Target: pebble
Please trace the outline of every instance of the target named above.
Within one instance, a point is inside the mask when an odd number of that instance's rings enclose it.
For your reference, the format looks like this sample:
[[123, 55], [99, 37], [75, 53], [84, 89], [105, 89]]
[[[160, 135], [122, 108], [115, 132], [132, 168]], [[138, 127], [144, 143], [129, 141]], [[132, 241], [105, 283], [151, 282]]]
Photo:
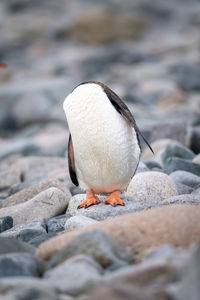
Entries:
[[42, 182], [23, 189], [23, 190], [20, 191], [0, 202], [0, 208], [3, 207], [7, 207], [16, 205], [22, 203], [26, 202], [31, 199], [37, 195], [41, 192], [50, 188], [54, 187], [59, 189], [64, 192], [67, 199], [70, 199], [71, 195], [71, 194], [65, 185], [60, 182], [59, 180], [55, 179], [49, 179], [42, 181]]
[[39, 153], [42, 155], [49, 156], [55, 156], [60, 157], [64, 156], [65, 153], [67, 149], [67, 144], [66, 140], [68, 135], [67, 128], [63, 126], [56, 124], [51, 124], [51, 123], [37, 133], [32, 137], [32, 141], [36, 144], [39, 149]]
[[62, 191], [57, 188], [52, 187], [40, 193], [27, 202], [19, 204], [14, 206], [2, 208], [0, 210], [0, 217], [6, 216], [9, 214], [13, 219], [13, 224], [15, 225], [24, 223], [33, 220], [37, 218], [50, 218], [55, 216], [63, 212], [66, 208], [68, 203], [68, 199]]
[[191, 187], [190, 187], [187, 185], [177, 182], [175, 182], [177, 190], [179, 195], [186, 194], [191, 194], [189, 193], [193, 192], [194, 189]]
[[151, 160], [149, 161], [145, 161], [145, 165], [150, 169], [148, 170], [155, 170], [153, 171], [157, 170], [161, 170], [162, 168], [162, 167], [158, 162]]
[[37, 247], [42, 243], [46, 241], [51, 238], [56, 236], [56, 232], [51, 232], [47, 233], [43, 233], [35, 237], [34, 237], [28, 241], [29, 245], [31, 245], [35, 247]]
[[47, 268], [53, 268], [58, 265], [59, 265], [71, 257], [82, 254], [86, 255], [90, 257], [96, 261], [105, 269], [113, 270], [124, 266], [128, 264], [132, 261], [132, 257], [131, 253], [128, 248], [127, 248], [122, 244], [116, 240], [113, 236], [106, 233], [102, 231], [96, 230], [86, 232], [79, 235], [73, 239], [64, 247], [54, 255], [48, 263]]
[[81, 216], [74, 216], [68, 219], [65, 224], [64, 227], [64, 229], [69, 231], [72, 230], [77, 229], [90, 225], [97, 223], [99, 221], [94, 220], [94, 219], [83, 216], [79, 215]]
[[[103, 203], [98, 204], [98, 208], [97, 206], [91, 206], [86, 209], [84, 208], [79, 209], [77, 208], [81, 202], [85, 200], [86, 195], [84, 194], [77, 194], [70, 199], [68, 207], [66, 213], [70, 213], [73, 216], [83, 216], [89, 218], [91, 218], [97, 221], [105, 220], [105, 219], [125, 214], [132, 212], [137, 211], [151, 207], [152, 207], [152, 203], [140, 203], [136, 200], [131, 197], [120, 196], [123, 200], [125, 205], [123, 206], [117, 205], [119, 206], [114, 207], [110, 205], [106, 205]], [[105, 197], [103, 196], [98, 196], [98, 198], [102, 201]], [[140, 173], [138, 174], [142, 174], [144, 173]]]
[[192, 151], [185, 147], [181, 145], [175, 144], [171, 144], [167, 146], [162, 154], [162, 160], [165, 165], [166, 160], [171, 157], [178, 157], [180, 158], [192, 160], [195, 156], [195, 155]]
[[141, 259], [147, 249], [165, 244], [170, 244], [176, 247], [187, 247], [199, 240], [200, 224], [199, 226], [200, 210], [200, 205], [180, 204], [173, 204], [132, 213], [106, 220], [94, 225], [88, 227], [63, 234], [48, 241], [40, 245], [37, 250], [37, 256], [43, 260], [47, 260], [60, 249], [65, 246], [75, 237], [81, 233], [96, 230], [100, 230], [109, 233], [113, 236], [120, 242], [128, 247], [131, 251], [134, 259]]
[[38, 153], [38, 148], [36, 144], [26, 139], [18, 139], [20, 140], [5, 141], [1, 141], [0, 158], [0, 160], [2, 160], [8, 156], [15, 154], [18, 154], [26, 156], [29, 155], [33, 155]]
[[182, 171], [178, 170], [171, 173], [170, 176], [173, 180], [176, 183], [180, 183], [188, 186], [194, 188], [200, 184], [200, 177], [190, 172], [186, 171]]
[[170, 174], [175, 171], [180, 170], [186, 171], [198, 176], [200, 176], [200, 165], [192, 162], [185, 159], [183, 159], [176, 157], [171, 157], [166, 160], [166, 161], [163, 169], [166, 174]]
[[[70, 25], [67, 29], [62, 31], [62, 35], [64, 34], [76, 41], [85, 43], [98, 44], [108, 44], [106, 43], [121, 41], [129, 39], [133, 40], [139, 38], [144, 32], [147, 26], [147, 21], [144, 17], [138, 16], [128, 16], [110, 12], [102, 12], [90, 15], [84, 15]], [[85, 33], [81, 30], [85, 27]], [[101, 32], [99, 34], [99, 28], [101, 28]]]
[[13, 238], [24, 242], [28, 242], [34, 238], [39, 236], [42, 234], [46, 233], [46, 224], [45, 219], [41, 218], [39, 219], [35, 219], [30, 222], [22, 223], [24, 224], [17, 225], [12, 228], [1, 234], [2, 237]]
[[177, 81], [179, 85], [182, 89], [187, 91], [196, 90], [200, 90], [200, 84], [198, 79], [200, 76], [200, 65], [198, 62], [193, 64], [191, 63], [187, 63], [185, 64], [183, 63], [173, 66], [171, 71], [176, 78]]
[[[170, 279], [174, 277], [178, 268], [183, 262], [186, 255], [185, 251], [181, 249], [176, 249], [167, 245], [160, 247], [154, 251], [144, 259], [142, 263], [128, 266], [122, 269], [116, 270], [114, 272], [106, 274], [102, 282], [115, 282], [119, 284], [123, 282], [124, 284], [130, 282], [134, 285], [141, 287], [146, 286], [155, 282], [162, 276], [163, 272], [166, 274], [162, 281], [162, 284], [167, 283]], [[156, 284], [155, 287], [156, 290]]]
[[169, 199], [164, 200], [162, 204], [164, 205], [177, 204], [186, 204], [184, 203], [193, 204], [198, 204], [196, 205], [200, 204], [200, 199], [198, 194], [191, 193], [193, 194], [184, 194], [168, 198]]
[[47, 231], [50, 232], [59, 232], [64, 230], [65, 229], [65, 225], [67, 221], [68, 220], [72, 217], [71, 216], [70, 214], [66, 214], [62, 215], [52, 218], [49, 219], [47, 223]]
[[[6, 296], [5, 300], [9, 300], [30, 299], [30, 296], [35, 298], [36, 295], [38, 295], [38, 291], [43, 291], [45, 296], [49, 294], [48, 293], [47, 290], [53, 296], [57, 296], [56, 300], [58, 299], [58, 295], [56, 295], [56, 293], [55, 289], [46, 282], [40, 278], [36, 277], [24, 276], [16, 276], [14, 278], [13, 276], [9, 277], [1, 278], [0, 283], [0, 297]], [[16, 293], [24, 290], [25, 289], [28, 293], [28, 290], [30, 294], [24, 296], [29, 296], [26, 298], [21, 298], [7, 299], [7, 293], [10, 297], [10, 293], [12, 295]], [[54, 300], [55, 298], [52, 299], [51, 296], [50, 298], [41, 298], [43, 299], [38, 298], [39, 300], [50, 299]]]
[[100, 265], [91, 258], [85, 255], [77, 255], [67, 260], [63, 263], [52, 269], [51, 269], [44, 273], [44, 279], [46, 279], [50, 286], [55, 287], [57, 291], [71, 295], [76, 296], [87, 290], [89, 286], [91, 286], [93, 282], [98, 282], [101, 278], [103, 271]]
[[41, 261], [32, 254], [28, 253], [10, 253], [8, 254], [1, 254], [0, 257], [0, 278], [4, 277], [17, 276], [32, 276], [39, 277], [43, 269], [43, 265]]
[[[5, 238], [1, 235], [8, 234], [14, 229], [5, 227], [0, 235], [0, 256], [9, 254], [9, 259], [18, 252], [21, 258], [16, 260], [21, 269], [27, 266], [21, 261], [25, 253], [39, 253], [44, 248], [43, 257], [47, 262], [52, 255], [60, 254], [61, 246], [69, 250], [70, 245], [77, 245], [72, 256], [46, 272], [52, 272], [49, 279], [38, 270], [34, 276], [0, 277], [0, 298], [7, 300], [32, 299], [67, 300], [77, 299], [82, 300], [118, 299], [159, 300], [169, 299], [178, 300], [199, 299], [199, 245], [193, 245], [199, 243], [200, 194], [199, 171], [200, 134], [199, 44], [200, 4], [197, 0], [185, 1], [142, 0], [138, 1], [100, 1], [94, 4], [89, 0], [68, 1], [66, 6], [63, 1], [37, 1], [38, 5], [26, 0], [0, 1], [0, 37], [0, 55], [6, 64], [6, 68], [0, 63], [0, 203], [0, 227], [9, 216], [13, 218], [14, 228], [27, 227], [21, 233], [22, 242], [15, 237]], [[134, 197], [121, 196], [125, 203], [124, 207], [101, 204], [87, 208], [77, 209], [78, 200], [83, 201], [86, 195], [70, 182], [67, 158], [67, 140], [69, 131], [62, 105], [63, 100], [76, 85], [87, 80], [99, 80], [107, 84], [126, 102], [133, 113], [139, 128], [153, 148], [155, 156], [146, 148], [134, 177], [140, 174], [159, 172], [160, 176], [171, 166], [168, 160], [173, 161], [173, 167], [168, 174], [176, 187], [177, 193], [164, 199], [154, 197], [152, 188], [144, 189], [145, 201], [140, 202]], [[131, 252], [132, 261], [121, 260], [116, 253], [119, 249], [110, 242], [112, 238], [121, 243], [124, 248]], [[68, 221], [64, 215], [70, 198], [75, 201], [72, 216]], [[39, 198], [42, 192], [48, 193], [51, 188], [58, 189], [54, 201], [49, 201], [49, 197]], [[28, 218], [33, 215], [42, 221], [34, 225]], [[103, 255], [96, 258], [87, 252], [93, 249]], [[59, 198], [66, 199], [65, 207], [59, 204]], [[84, 247], [86, 252], [73, 256], [78, 251], [82, 251]], [[92, 247], [88, 244], [89, 237], [93, 240]], [[31, 201], [38, 196], [38, 203]], [[141, 139], [142, 150], [146, 146]], [[108, 239], [101, 236], [108, 233]], [[63, 232], [67, 220], [68, 226]], [[125, 255], [122, 250], [119, 255]]]
[[[22, 287], [17, 287], [14, 289], [3, 295], [1, 295], [1, 300], [15, 300], [26, 299], [30, 299], [31, 296], [37, 297], [37, 300], [42, 300], [46, 299], [51, 300], [58, 300], [58, 296], [55, 291], [49, 290], [50, 289], [45, 287], [41, 288], [36, 285], [33, 287], [26, 287], [20, 286]], [[70, 300], [72, 299], [67, 299], [66, 297], [66, 300]]]
[[55, 157], [46, 157], [32, 156], [24, 157], [16, 159], [15, 158], [11, 165], [6, 168], [2, 169], [4, 170], [0, 170], [0, 179], [1, 177], [0, 185], [0, 189], [5, 189], [3, 188], [9, 187], [15, 184], [26, 181], [26, 182], [34, 184], [44, 180], [48, 177], [48, 173], [64, 166], [65, 164], [67, 169], [67, 158]]
[[88, 300], [94, 300], [92, 299], [99, 300], [103, 299], [116, 300], [127, 299], [127, 300], [131, 299], [144, 300], [142, 299], [149, 300], [165, 300], [166, 298], [166, 294], [162, 295], [161, 291], [158, 292], [153, 289], [148, 287], [142, 288], [132, 284], [128, 283], [120, 282], [119, 281], [116, 283], [112, 283], [114, 282], [107, 284], [105, 283], [95, 287], [92, 291], [87, 298], [87, 299]]
[[151, 160], [154, 156], [155, 153], [155, 155], [159, 152], [167, 147], [168, 145], [179, 144], [176, 140], [168, 139], [155, 139], [157, 140], [153, 142], [152, 141], [151, 146], [154, 152], [154, 154], [151, 151], [148, 147], [145, 148], [141, 156], [142, 160], [146, 161]]
[[[141, 129], [145, 131], [149, 142], [151, 143], [155, 141], [162, 140], [163, 138], [173, 140], [184, 145], [185, 145], [186, 141], [187, 131], [187, 122], [182, 120], [174, 119], [173, 122], [168, 122], [168, 120], [162, 120], [164, 121], [159, 120], [154, 123], [143, 126], [139, 129], [141, 130]], [[152, 158], [148, 158], [148, 160], [150, 159]]]
[[15, 253], [13, 252], [18, 253], [25, 252], [29, 253], [33, 253], [35, 252], [35, 248], [31, 246], [30, 246], [26, 243], [22, 242], [18, 240], [4, 237], [3, 238], [0, 234], [0, 254]]
[[21, 191], [22, 190], [27, 188], [31, 186], [29, 183], [25, 182], [22, 182], [15, 184], [10, 187], [9, 190], [9, 196], [10, 196]]
[[152, 172], [147, 172], [136, 174], [132, 179], [129, 185], [125, 194], [132, 197], [138, 201], [141, 202], [151, 202], [158, 203], [169, 197], [174, 196], [176, 196], [178, 193], [175, 185], [171, 178], [167, 175], [163, 173], [154, 171], [150, 171]]
[[39, 122], [44, 122], [49, 120], [49, 113], [51, 106], [50, 100], [44, 92], [40, 91], [29, 91], [31, 92], [24, 93], [22, 97], [17, 100], [13, 106], [11, 112], [17, 125], [21, 127], [27, 124]]
[[1, 233], [13, 227], [13, 221], [12, 217], [8, 216], [4, 216], [6, 217], [0, 218], [0, 233]]
[[192, 297], [192, 299], [197, 300], [198, 300], [199, 296], [199, 270], [200, 248], [200, 244], [198, 243], [199, 244], [193, 246], [188, 252], [188, 256], [183, 263], [179, 271], [179, 280], [175, 282], [172, 282], [168, 287], [168, 294], [172, 299], [179, 300], [186, 300]]

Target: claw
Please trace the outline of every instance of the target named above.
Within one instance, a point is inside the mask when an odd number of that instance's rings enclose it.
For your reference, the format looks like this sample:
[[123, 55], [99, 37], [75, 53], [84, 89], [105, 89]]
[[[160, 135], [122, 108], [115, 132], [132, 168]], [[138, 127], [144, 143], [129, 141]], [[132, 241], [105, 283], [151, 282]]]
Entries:
[[90, 206], [95, 205], [100, 203], [100, 200], [96, 197], [92, 191], [87, 191], [86, 194], [86, 200], [85, 200], [78, 206], [78, 210], [79, 209], [84, 207], [85, 209], [89, 207]]
[[106, 204], [110, 204], [114, 207], [118, 206], [116, 205], [120, 205], [124, 206], [125, 205], [123, 201], [123, 200], [120, 199], [119, 195], [119, 191], [115, 191], [113, 192], [104, 199], [103, 203]]

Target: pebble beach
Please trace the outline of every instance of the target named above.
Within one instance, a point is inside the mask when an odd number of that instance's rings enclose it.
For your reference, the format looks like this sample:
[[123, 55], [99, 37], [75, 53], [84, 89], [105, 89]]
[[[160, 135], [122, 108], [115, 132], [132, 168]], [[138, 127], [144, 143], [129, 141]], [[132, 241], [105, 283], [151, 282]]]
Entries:
[[[90, 0], [61, 0], [57, 2], [53, 0], [1, 0], [0, 5], [0, 61], [6, 65], [0, 71], [0, 299], [5, 300], [35, 299], [40, 300], [121, 300], [200, 300], [200, 281], [200, 171], [200, 4], [199, 0], [183, 1], [111, 0], [94, 3]], [[63, 100], [77, 85], [88, 80], [96, 80], [104, 83], [117, 93], [133, 114], [140, 130], [154, 150], [154, 155], [141, 138], [142, 156], [136, 172], [125, 192], [120, 195], [126, 205], [114, 207], [104, 204], [78, 209], [79, 204], [85, 199], [85, 193], [71, 182], [68, 168], [67, 149], [69, 132], [63, 108]], [[105, 195], [98, 198], [103, 201]]]

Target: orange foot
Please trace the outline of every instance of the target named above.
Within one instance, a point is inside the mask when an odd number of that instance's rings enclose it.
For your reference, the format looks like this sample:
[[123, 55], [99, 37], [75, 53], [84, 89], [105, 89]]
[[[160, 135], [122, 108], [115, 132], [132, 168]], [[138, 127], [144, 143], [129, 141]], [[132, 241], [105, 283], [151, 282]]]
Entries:
[[81, 203], [78, 207], [78, 209], [83, 207], [86, 208], [92, 205], [99, 204], [100, 202], [100, 200], [94, 195], [93, 191], [89, 190], [87, 191], [86, 192], [86, 200]]
[[125, 205], [123, 201], [123, 200], [120, 199], [119, 195], [119, 191], [115, 191], [113, 192], [106, 197], [103, 201], [104, 204], [110, 204], [115, 207], [115, 206], [119, 205], [123, 205], [123, 206]]

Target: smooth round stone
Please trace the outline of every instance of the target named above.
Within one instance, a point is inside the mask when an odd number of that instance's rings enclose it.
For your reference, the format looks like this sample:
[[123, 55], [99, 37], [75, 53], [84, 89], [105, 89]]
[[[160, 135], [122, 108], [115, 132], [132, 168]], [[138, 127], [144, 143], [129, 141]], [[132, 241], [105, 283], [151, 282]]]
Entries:
[[28, 244], [15, 239], [3, 237], [0, 234], [0, 254], [2, 254], [7, 253], [5, 254], [16, 252], [14, 253], [19, 253], [24, 252], [33, 253], [35, 252], [35, 248], [31, 246], [28, 245]]
[[181, 145], [175, 144], [171, 144], [167, 146], [161, 156], [162, 158], [163, 163], [165, 163], [168, 158], [171, 157], [178, 157], [186, 159], [188, 159], [192, 160], [195, 156], [195, 155], [192, 151], [185, 147]]
[[36, 154], [38, 153], [38, 148], [36, 144], [32, 141], [27, 139], [12, 139], [14, 140], [2, 141], [1, 145], [0, 154], [0, 160], [2, 160], [7, 157], [14, 154], [19, 154], [24, 156]]
[[4, 237], [14, 238], [18, 240], [20, 240], [24, 242], [28, 242], [32, 239], [42, 234], [46, 233], [46, 224], [45, 219], [41, 218], [37, 219], [36, 219], [30, 222], [27, 222], [23, 224], [17, 225], [8, 230], [7, 230], [0, 235]]
[[56, 179], [48, 179], [39, 183], [25, 188], [15, 193], [9, 197], [4, 200], [3, 199], [0, 203], [0, 207], [4, 207], [13, 206], [22, 203], [26, 202], [31, 199], [37, 195], [41, 192], [53, 187], [57, 188], [64, 192], [67, 198], [70, 199], [71, 195], [71, 194], [65, 185], [58, 180]]
[[49, 120], [49, 114], [51, 106], [50, 100], [49, 99], [45, 93], [43, 92], [33, 91], [35, 92], [29, 92], [25, 93], [22, 97], [17, 100], [12, 108], [12, 113], [14, 117], [16, 122], [19, 126], [23, 126], [24, 124], [36, 122], [43, 122]]
[[56, 236], [56, 232], [50, 232], [48, 233], [43, 233], [35, 237], [30, 240], [29, 240], [28, 244], [33, 246], [37, 247], [42, 243]]
[[1, 254], [0, 257], [0, 278], [4, 277], [17, 276], [34, 276], [39, 277], [42, 271], [43, 267], [43, 263], [36, 257], [32, 254], [28, 253], [11, 253], [7, 254]]
[[200, 165], [188, 160], [176, 157], [173, 157], [166, 159], [166, 161], [163, 169], [166, 174], [170, 174], [175, 171], [180, 170], [181, 170], [185, 171], [190, 172], [198, 176], [200, 176]]
[[[81, 195], [76, 194], [78, 195], [73, 196], [70, 200], [68, 208], [66, 212], [69, 213], [74, 216], [74, 215], [79, 216], [83, 216], [94, 219], [94, 220], [101, 221], [110, 218], [129, 213], [135, 211], [146, 209], [151, 207], [155, 205], [152, 203], [139, 203], [138, 201], [131, 197], [124, 197], [124, 195], [119, 196], [121, 197], [121, 198], [124, 202], [124, 206], [118, 205], [115, 208], [111, 205], [105, 205], [105, 204], [101, 202], [100, 204], [91, 206], [86, 209], [84, 207], [80, 209], [77, 209], [78, 205], [83, 201], [85, 200], [86, 196], [85, 194], [79, 194]], [[98, 198], [102, 201], [105, 197], [106, 196], [99, 196], [98, 194]]]
[[28, 201], [20, 204], [9, 207], [1, 208], [0, 211], [0, 217], [3, 217], [9, 215], [13, 218], [13, 224], [15, 225], [24, 223], [33, 220], [37, 218], [50, 218], [55, 216], [64, 212], [68, 204], [68, 199], [64, 192], [54, 187], [52, 187], [43, 191]]
[[167, 198], [178, 195], [178, 193], [175, 185], [172, 179], [167, 175], [163, 173], [154, 171], [150, 171], [152, 172], [147, 172], [136, 174], [132, 179], [128, 187], [126, 194], [128, 196], [130, 196], [140, 202], [151, 202], [158, 203], [162, 201]]
[[198, 205], [200, 204], [200, 200], [199, 195], [195, 193], [190, 193], [192, 194], [184, 194], [172, 197], [170, 197], [162, 202], [163, 205], [180, 204], [194, 204]]
[[75, 229], [83, 228], [83, 227], [97, 223], [99, 222], [91, 218], [85, 217], [87, 216], [83, 216], [79, 215], [81, 216], [74, 216], [68, 219], [65, 224], [64, 227], [65, 230], [70, 230], [68, 231]]
[[53, 256], [47, 265], [47, 269], [51, 268], [55, 268], [56, 266], [61, 264], [68, 259], [74, 256], [83, 254], [88, 256], [93, 259], [97, 262], [105, 269], [113, 270], [119, 268], [132, 262], [132, 257], [131, 253], [129, 249], [119, 242], [111, 235], [104, 232], [100, 230], [94, 230], [87, 232], [83, 233], [71, 240], [71, 242], [64, 247]]
[[116, 239], [129, 248], [132, 252], [133, 258], [137, 261], [143, 258], [147, 250], [153, 247], [169, 244], [176, 247], [187, 247], [199, 241], [200, 224], [199, 220], [200, 216], [200, 205], [188, 204], [172, 204], [132, 213], [103, 221], [87, 227], [62, 234], [40, 245], [36, 252], [37, 256], [44, 260], [49, 260], [52, 255], [65, 246], [75, 237], [82, 233], [87, 231], [98, 230], [104, 231], [113, 235]]
[[177, 182], [175, 182], [177, 190], [179, 195], [185, 194], [189, 194], [193, 192], [194, 190], [193, 188], [181, 183]]
[[171, 173], [170, 176], [173, 180], [176, 183], [180, 183], [188, 186], [194, 188], [200, 184], [200, 177], [192, 173], [185, 171], [179, 170], [181, 171], [176, 171]]
[[31, 186], [30, 185], [30, 184], [26, 182], [21, 182], [16, 184], [15, 184], [10, 187], [9, 192], [9, 196], [10, 196], [23, 190]]
[[[35, 295], [37, 295], [37, 300], [58, 300], [58, 298], [56, 294], [56, 292], [51, 289], [47, 288], [42, 288], [37, 286], [37, 283], [35, 283], [35, 286], [30, 286], [30, 285], [26, 287], [26, 286], [17, 287], [13, 289], [11, 287], [11, 291], [10, 291], [2, 296], [1, 295], [1, 300], [10, 300], [29, 299], [33, 299], [32, 297], [30, 298], [30, 296], [33, 296], [36, 300]], [[63, 300], [70, 300], [74, 300], [70, 297], [66, 296]], [[15, 279], [21, 277], [14, 277]], [[22, 277], [23, 279], [24, 281], [24, 277]]]
[[151, 170], [155, 168], [158, 169], [162, 169], [162, 167], [158, 162], [151, 160], [149, 161], [145, 161], [145, 165]]
[[154, 155], [148, 147], [146, 147], [142, 154], [141, 158], [146, 161], [147, 160], [151, 160], [154, 156], [155, 155], [167, 146], [171, 144], [181, 144], [177, 141], [172, 139], [161, 139], [157, 140], [152, 143], [151, 142], [151, 146], [154, 152]]
[[13, 220], [12, 217], [8, 216], [0, 218], [0, 233], [1, 233], [11, 228], [12, 228], [13, 224]]
[[0, 169], [0, 190], [10, 186], [21, 182], [25, 180], [31, 184], [37, 183], [47, 179], [49, 173], [64, 166], [67, 166], [67, 159], [60, 157], [29, 156], [27, 157], [13, 158], [12, 163], [8, 164], [7, 168]]
[[71, 218], [71, 215], [69, 214], [65, 214], [49, 219], [47, 223], [47, 231], [50, 232], [59, 232], [64, 230], [65, 228], [66, 221], [70, 218]]
[[48, 281], [49, 285], [55, 287], [58, 292], [72, 295], [76, 296], [87, 290], [90, 285], [94, 282], [99, 282], [102, 276], [103, 270], [99, 264], [91, 258], [85, 255], [77, 255], [65, 261], [61, 264], [52, 269], [51, 269], [44, 273], [43, 279]]

